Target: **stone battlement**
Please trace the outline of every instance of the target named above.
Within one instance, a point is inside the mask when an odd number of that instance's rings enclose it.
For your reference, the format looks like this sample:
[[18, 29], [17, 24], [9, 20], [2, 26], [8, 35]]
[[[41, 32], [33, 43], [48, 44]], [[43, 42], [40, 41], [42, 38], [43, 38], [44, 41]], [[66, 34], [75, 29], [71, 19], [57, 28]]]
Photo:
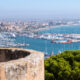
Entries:
[[27, 49], [13, 48], [0, 48], [0, 80], [44, 80], [44, 55], [43, 53], [32, 50]]

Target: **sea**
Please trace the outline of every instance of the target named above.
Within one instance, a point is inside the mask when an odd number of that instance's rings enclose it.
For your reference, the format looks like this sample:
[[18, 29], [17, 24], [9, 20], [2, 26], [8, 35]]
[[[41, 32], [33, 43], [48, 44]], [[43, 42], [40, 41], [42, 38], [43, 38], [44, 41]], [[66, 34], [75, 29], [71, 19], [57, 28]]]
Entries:
[[[80, 42], [78, 42], [67, 44], [53, 43], [51, 43], [51, 40], [50, 40], [36, 39], [23, 36], [17, 36], [15, 42], [18, 43], [16, 42], [21, 43], [25, 43], [23, 42], [30, 44], [30, 46], [24, 47], [18, 47], [21, 48], [26, 48], [24, 49], [28, 48], [26, 49], [31, 49], [39, 51], [44, 52], [45, 55], [46, 50], [48, 54], [51, 54], [52, 50], [55, 55], [59, 53], [60, 52], [62, 52], [66, 50], [80, 50]], [[70, 26], [62, 26], [54, 27], [50, 29], [41, 31], [38, 31], [38, 33], [57, 33], [66, 34], [70, 34], [75, 33], [76, 34], [80, 34], [80, 25], [74, 25]]]

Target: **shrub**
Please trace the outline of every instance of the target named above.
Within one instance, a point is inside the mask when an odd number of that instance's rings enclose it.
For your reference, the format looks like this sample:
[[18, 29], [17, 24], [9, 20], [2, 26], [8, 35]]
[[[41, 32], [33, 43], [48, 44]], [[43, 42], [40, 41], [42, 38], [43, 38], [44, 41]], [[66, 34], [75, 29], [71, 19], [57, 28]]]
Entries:
[[77, 51], [65, 51], [62, 53], [55, 56], [51, 56], [51, 57], [45, 60], [45, 80], [80, 80], [80, 50], [75, 50]]

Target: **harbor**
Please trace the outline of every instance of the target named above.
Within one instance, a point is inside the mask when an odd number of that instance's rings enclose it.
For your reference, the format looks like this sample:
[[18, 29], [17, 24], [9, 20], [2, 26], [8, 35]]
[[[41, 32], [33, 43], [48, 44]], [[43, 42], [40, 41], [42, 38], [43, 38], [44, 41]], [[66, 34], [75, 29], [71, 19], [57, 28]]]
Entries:
[[3, 48], [8, 48], [13, 47], [11, 48], [18, 47], [22, 47], [29, 46], [29, 44], [25, 43], [18, 43], [14, 42], [16, 41], [16, 35], [14, 33], [6, 32], [1, 32], [0, 35], [0, 47]]
[[[2, 48], [6, 47], [8, 48], [12, 47], [13, 49], [13, 47], [18, 48], [32, 49], [46, 53], [50, 55], [52, 51], [54, 54], [55, 55], [66, 50], [79, 50], [80, 48], [80, 30], [79, 32], [80, 26], [76, 26], [75, 28], [75, 26], [71, 26], [71, 27], [63, 27], [53, 28], [51, 32], [51, 30], [45, 31], [47, 30], [40, 32], [39, 31], [35, 33], [36, 32], [32, 33], [34, 32], [28, 33], [24, 33], [26, 32], [21, 33], [15, 32], [1, 32], [0, 35], [0, 47]], [[44, 49], [47, 47], [47, 50]], [[72, 31], [72, 32], [70, 31], [71, 29]], [[73, 31], [74, 28], [74, 33]], [[64, 28], [64, 30], [62, 29]]]
[[50, 33], [47, 33], [43, 34], [33, 34], [26, 36], [32, 38], [37, 38], [47, 40], [51, 40], [52, 43], [67, 43], [80, 42], [80, 34], [59, 34], [53, 33], [55, 34]]

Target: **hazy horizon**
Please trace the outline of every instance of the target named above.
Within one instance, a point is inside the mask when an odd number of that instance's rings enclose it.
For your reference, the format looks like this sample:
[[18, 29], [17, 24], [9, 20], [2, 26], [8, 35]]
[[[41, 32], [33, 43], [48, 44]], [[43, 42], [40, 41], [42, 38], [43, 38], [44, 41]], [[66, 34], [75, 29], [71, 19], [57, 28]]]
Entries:
[[69, 17], [73, 18], [80, 17], [80, 0], [39, 0], [41, 1], [37, 0], [32, 1], [34, 0], [12, 0], [14, 1], [10, 0], [1, 0], [0, 3], [0, 18], [22, 18], [20, 19], [25, 18], [33, 18], [31, 19], [36, 18], [34, 19], [41, 18], [47, 19], [50, 18], [58, 18], [56, 17], [63, 18], [61, 17], [65, 18], [69, 18]]

